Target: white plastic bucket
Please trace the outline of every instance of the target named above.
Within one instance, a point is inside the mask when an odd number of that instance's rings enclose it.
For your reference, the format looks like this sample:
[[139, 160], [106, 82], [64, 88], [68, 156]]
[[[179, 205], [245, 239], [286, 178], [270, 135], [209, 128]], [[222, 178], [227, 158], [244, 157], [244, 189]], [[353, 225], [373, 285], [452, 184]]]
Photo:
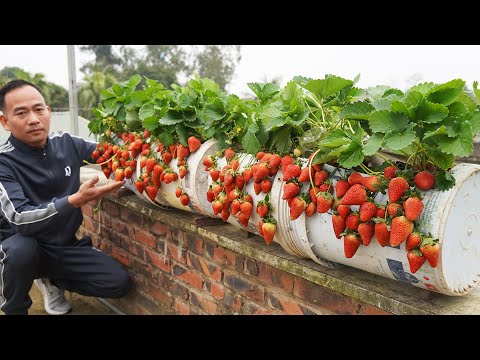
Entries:
[[[474, 288], [479, 280], [480, 268], [480, 188], [480, 166], [471, 164], [460, 164], [453, 169], [452, 173], [456, 180], [455, 187], [446, 192], [434, 191], [423, 192], [424, 209], [421, 216], [421, 221], [424, 225], [420, 229], [426, 233], [431, 233], [433, 237], [439, 239], [440, 247], [440, 253], [437, 267], [433, 268], [426, 262], [415, 274], [411, 274], [404, 242], [396, 247], [381, 247], [378, 243], [375, 236], [367, 247], [360, 246], [353, 258], [345, 258], [343, 240], [336, 238], [333, 229], [330, 214], [318, 214], [307, 221], [308, 238], [316, 254], [322, 258], [335, 262], [347, 265], [397, 280], [407, 282], [415, 286], [448, 295], [464, 295]], [[388, 197], [380, 194], [375, 200], [379, 203], [386, 203]]]

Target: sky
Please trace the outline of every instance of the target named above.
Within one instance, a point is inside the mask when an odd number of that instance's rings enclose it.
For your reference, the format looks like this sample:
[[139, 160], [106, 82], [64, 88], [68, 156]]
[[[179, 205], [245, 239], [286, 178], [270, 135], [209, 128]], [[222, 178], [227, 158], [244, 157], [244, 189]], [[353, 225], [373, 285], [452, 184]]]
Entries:
[[[240, 96], [253, 95], [246, 83], [270, 81], [279, 77], [281, 85], [285, 85], [293, 76], [300, 75], [313, 78], [322, 78], [327, 74], [332, 74], [353, 80], [356, 75], [361, 74], [357, 86], [364, 88], [377, 85], [388, 85], [403, 90], [419, 82], [429, 81], [440, 83], [459, 78], [464, 79], [470, 88], [474, 80], [480, 81], [480, 45], [242, 45], [242, 59], [236, 70], [235, 76], [227, 90]], [[18, 66], [31, 73], [43, 73], [48, 81], [68, 88], [68, 62], [66, 45], [0, 45], [0, 69], [6, 66]], [[77, 46], [75, 56], [77, 71], [77, 82], [81, 81], [83, 76], [78, 70], [90, 57], [79, 51]]]

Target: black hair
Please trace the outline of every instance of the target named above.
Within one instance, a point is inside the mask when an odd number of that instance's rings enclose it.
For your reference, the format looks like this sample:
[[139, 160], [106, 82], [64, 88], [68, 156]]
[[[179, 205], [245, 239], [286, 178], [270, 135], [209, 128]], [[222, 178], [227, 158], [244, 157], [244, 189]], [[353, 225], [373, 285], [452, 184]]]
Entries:
[[7, 94], [15, 89], [26, 86], [30, 86], [36, 89], [43, 97], [43, 94], [40, 88], [36, 85], [25, 80], [20, 79], [16, 79], [10, 81], [3, 86], [0, 90], [0, 111], [4, 111], [5, 101], [5, 97]]

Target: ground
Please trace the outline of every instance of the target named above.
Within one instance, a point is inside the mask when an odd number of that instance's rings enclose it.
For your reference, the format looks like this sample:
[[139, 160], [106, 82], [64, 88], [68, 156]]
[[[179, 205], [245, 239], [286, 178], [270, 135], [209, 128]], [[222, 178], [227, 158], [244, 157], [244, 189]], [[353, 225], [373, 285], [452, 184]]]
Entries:
[[[74, 293], [66, 292], [66, 297], [72, 305], [72, 310], [68, 315], [114, 315], [114, 312], [94, 297], [87, 297]], [[38, 289], [34, 284], [30, 292], [33, 304], [29, 310], [29, 315], [48, 315], [44, 308], [43, 297]], [[0, 311], [2, 315], [4, 314]]]

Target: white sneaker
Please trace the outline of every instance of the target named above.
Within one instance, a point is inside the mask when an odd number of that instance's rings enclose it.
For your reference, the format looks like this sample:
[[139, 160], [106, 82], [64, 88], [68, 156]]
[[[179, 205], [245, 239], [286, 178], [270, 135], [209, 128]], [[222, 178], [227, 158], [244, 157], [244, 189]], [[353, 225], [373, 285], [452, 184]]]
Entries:
[[44, 303], [45, 309], [49, 314], [54, 315], [62, 315], [67, 313], [71, 310], [72, 306], [67, 300], [64, 295], [64, 290], [60, 289], [52, 284], [50, 280], [46, 278], [43, 278], [34, 280], [35, 285], [36, 285], [42, 294], [44, 298]]

